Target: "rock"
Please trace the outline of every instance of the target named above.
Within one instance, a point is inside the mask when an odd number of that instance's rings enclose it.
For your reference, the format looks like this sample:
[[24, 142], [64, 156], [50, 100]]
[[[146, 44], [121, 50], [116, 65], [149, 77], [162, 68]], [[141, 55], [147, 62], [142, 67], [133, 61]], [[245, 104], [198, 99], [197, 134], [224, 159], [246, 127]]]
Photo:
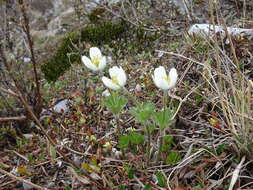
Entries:
[[[220, 36], [224, 38], [226, 37], [226, 32], [224, 27], [222, 26], [207, 24], [193, 24], [188, 31], [188, 34], [193, 35], [202, 36], [206, 37], [207, 36], [212, 38], [214, 35], [218, 33], [222, 35]], [[227, 27], [227, 30], [229, 34], [233, 37], [237, 36], [241, 36], [250, 40], [253, 38], [253, 29], [247, 29], [239, 28]]]
[[32, 60], [28, 57], [24, 57], [23, 60], [24, 63], [28, 63]]
[[69, 105], [68, 107], [69, 99], [65, 99], [63, 100], [62, 100], [59, 102], [53, 107], [53, 111], [57, 113], [65, 113], [69, 111]]
[[110, 91], [107, 89], [102, 92], [102, 96], [105, 97], [110, 96]]
[[189, 1], [179, 0], [172, 0], [172, 2], [177, 8], [178, 6], [178, 10], [181, 15], [186, 15], [188, 11], [187, 6], [189, 6], [185, 3]]
[[[30, 185], [23, 182], [23, 188], [24, 190], [28, 190], [33, 189], [33, 186]], [[26, 180], [30, 182], [31, 180], [32, 179], [28, 179]]]

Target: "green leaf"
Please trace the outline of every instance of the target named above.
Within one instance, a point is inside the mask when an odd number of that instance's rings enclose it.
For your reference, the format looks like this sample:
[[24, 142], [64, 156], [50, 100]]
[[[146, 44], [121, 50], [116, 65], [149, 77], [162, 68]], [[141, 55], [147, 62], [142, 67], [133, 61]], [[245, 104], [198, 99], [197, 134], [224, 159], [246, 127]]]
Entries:
[[173, 136], [165, 136], [163, 137], [164, 143], [169, 144], [171, 144], [173, 141]]
[[144, 136], [138, 133], [133, 131], [129, 137], [130, 137], [130, 141], [131, 143], [136, 145], [140, 144], [144, 142], [145, 138]]
[[150, 125], [148, 126], [143, 128], [143, 131], [147, 134], [148, 134], [148, 130], [151, 135], [156, 129], [155, 125]]
[[142, 189], [145, 190], [151, 190], [151, 186], [152, 185], [149, 184], [145, 185], [146, 186]]
[[145, 123], [151, 116], [154, 112], [155, 109], [155, 105], [151, 103], [145, 102], [141, 104], [140, 104], [136, 107], [130, 110], [130, 112], [134, 117], [135, 115], [136, 120], [139, 122]]
[[227, 146], [225, 143], [221, 143], [223, 144], [218, 145], [217, 150], [216, 150], [218, 155], [219, 155], [226, 150]]
[[165, 152], [171, 150], [171, 145], [173, 141], [173, 136], [164, 136], [163, 139], [164, 143], [162, 147], [162, 151]]
[[57, 156], [55, 148], [50, 144], [49, 145], [49, 154], [52, 159], [56, 159]]
[[133, 166], [127, 165], [123, 167], [125, 168], [124, 169], [127, 173], [129, 179], [133, 179], [135, 175], [134, 170], [132, 167]]
[[201, 190], [204, 189], [200, 186], [202, 185], [198, 185], [194, 187], [193, 186], [192, 190]]
[[161, 128], [165, 128], [165, 127], [170, 125], [173, 121], [172, 119], [171, 121], [171, 119], [173, 115], [173, 110], [172, 110], [168, 108], [164, 110], [159, 112], [154, 113], [153, 118], [156, 124], [160, 126]]
[[123, 185], [119, 185], [121, 186], [117, 189], [120, 190], [125, 190], [125, 186]]
[[170, 150], [171, 149], [171, 145], [164, 144], [162, 147], [162, 151], [165, 152]]
[[64, 190], [71, 190], [73, 189], [69, 186], [71, 185], [66, 184], [68, 185], [65, 185]]
[[165, 186], [166, 181], [164, 176], [162, 173], [162, 172], [157, 172], [156, 175], [158, 181], [158, 185], [162, 187], [166, 187]]
[[[248, 146], [247, 144], [248, 149], [253, 149], [253, 142], [249, 142]], [[224, 147], [224, 149], [225, 149], [225, 148]]]
[[115, 114], [115, 115], [120, 113], [120, 112], [127, 103], [128, 101], [127, 99], [121, 96], [120, 96], [116, 93], [112, 93], [111, 95], [105, 98], [103, 102], [104, 102], [104, 103], [113, 114]]
[[121, 149], [126, 148], [127, 148], [130, 142], [130, 137], [128, 136], [120, 136], [119, 141], [119, 146]]
[[175, 164], [181, 160], [181, 155], [179, 153], [175, 152], [170, 152], [166, 159], [165, 163], [168, 164]]

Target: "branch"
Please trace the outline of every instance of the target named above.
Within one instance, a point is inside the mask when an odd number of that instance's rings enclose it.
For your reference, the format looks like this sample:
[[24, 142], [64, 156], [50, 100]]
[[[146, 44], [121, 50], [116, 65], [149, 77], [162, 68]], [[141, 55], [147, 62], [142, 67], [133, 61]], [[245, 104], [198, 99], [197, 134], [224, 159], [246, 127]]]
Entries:
[[34, 75], [36, 87], [36, 92], [35, 97], [36, 101], [35, 106], [35, 113], [38, 117], [41, 112], [42, 108], [42, 100], [40, 90], [40, 86], [38, 74], [36, 66], [37, 64], [34, 53], [33, 42], [30, 33], [29, 21], [28, 17], [26, 13], [26, 7], [23, 1], [24, 0], [19, 0], [19, 5], [22, 13], [23, 19], [23, 29], [26, 34], [26, 35], [28, 42], [31, 55], [31, 60], [32, 62]]
[[16, 121], [21, 121], [27, 119], [25, 116], [18, 116], [14, 117], [0, 117], [0, 124], [1, 122]]

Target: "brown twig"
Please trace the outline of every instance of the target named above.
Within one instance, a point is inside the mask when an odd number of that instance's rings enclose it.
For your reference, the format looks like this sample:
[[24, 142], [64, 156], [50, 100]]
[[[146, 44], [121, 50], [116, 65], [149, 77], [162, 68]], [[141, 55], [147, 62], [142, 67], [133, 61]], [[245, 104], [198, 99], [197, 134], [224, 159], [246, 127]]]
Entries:
[[[1, 42], [0, 45], [0, 56], [2, 57], [2, 61], [10, 77], [13, 82], [13, 91], [8, 90], [5, 92], [12, 92], [14, 93], [9, 93], [18, 99], [22, 103], [24, 107], [27, 112], [27, 117], [28, 117], [35, 121], [35, 122], [46, 137], [52, 146], [56, 147], [56, 144], [53, 139], [49, 136], [44, 128], [36, 115], [31, 107], [27, 102], [23, 93], [20, 89], [21, 89], [18, 82], [15, 78], [11, 72], [10, 66], [9, 65], [7, 61], [4, 53], [2, 49]], [[76, 168], [78, 168], [78, 166], [71, 160], [60, 150], [58, 148], [57, 152], [62, 156], [63, 156], [64, 160]], [[1, 90], [3, 90], [4, 89], [0, 89]]]
[[20, 177], [18, 177], [0, 168], [0, 173], [4, 174], [16, 180], [27, 184], [37, 189], [45, 190], [49, 190], [46, 188], [35, 184]]
[[39, 78], [36, 65], [38, 65], [37, 64], [34, 53], [33, 42], [30, 33], [29, 21], [28, 17], [26, 13], [26, 6], [23, 1], [24, 0], [19, 0], [19, 5], [22, 13], [23, 21], [23, 29], [26, 34], [31, 55], [31, 59], [33, 67], [34, 76], [35, 80], [36, 88], [35, 99], [36, 97], [35, 109], [34, 107], [35, 111], [36, 116], [37, 116], [41, 113], [42, 107], [42, 100], [40, 90], [40, 85]]
[[12, 180], [10, 181], [9, 181], [0, 185], [0, 188], [4, 188], [3, 187], [15, 182], [16, 182], [16, 180]]
[[18, 97], [18, 95], [10, 89], [5, 89], [1, 87], [0, 86], [0, 90], [11, 95], [15, 97]]
[[15, 154], [26, 161], [27, 162], [29, 162], [29, 159], [19, 153], [14, 150], [6, 150], [6, 152], [14, 153]]
[[21, 121], [27, 119], [25, 116], [18, 116], [14, 117], [0, 117], [0, 124], [1, 122], [16, 121]]

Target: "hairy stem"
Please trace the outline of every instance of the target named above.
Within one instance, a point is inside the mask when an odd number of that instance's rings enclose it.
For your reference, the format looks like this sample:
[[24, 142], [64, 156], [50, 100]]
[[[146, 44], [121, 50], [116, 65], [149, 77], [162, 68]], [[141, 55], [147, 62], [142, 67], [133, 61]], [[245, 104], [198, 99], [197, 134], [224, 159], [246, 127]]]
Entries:
[[135, 97], [125, 88], [123, 88], [122, 93], [130, 99], [135, 105], [139, 105], [140, 104], [136, 98], [137, 97]]
[[147, 131], [148, 140], [147, 145], [147, 152], [146, 165], [149, 166], [150, 161], [150, 157], [151, 143], [151, 133], [148, 125], [147, 124], [146, 122], [145, 127]]
[[[160, 161], [162, 152], [163, 141], [164, 131], [164, 127], [163, 129], [160, 125], [160, 138], [159, 142], [158, 153], [156, 162], [158, 163]], [[164, 115], [167, 108], [167, 105], [168, 91], [164, 90], [163, 95], [163, 107]]]
[[122, 133], [120, 126], [120, 119], [118, 114], [116, 114], [115, 117], [116, 122], [117, 132], [118, 137], [119, 137], [123, 134]]

